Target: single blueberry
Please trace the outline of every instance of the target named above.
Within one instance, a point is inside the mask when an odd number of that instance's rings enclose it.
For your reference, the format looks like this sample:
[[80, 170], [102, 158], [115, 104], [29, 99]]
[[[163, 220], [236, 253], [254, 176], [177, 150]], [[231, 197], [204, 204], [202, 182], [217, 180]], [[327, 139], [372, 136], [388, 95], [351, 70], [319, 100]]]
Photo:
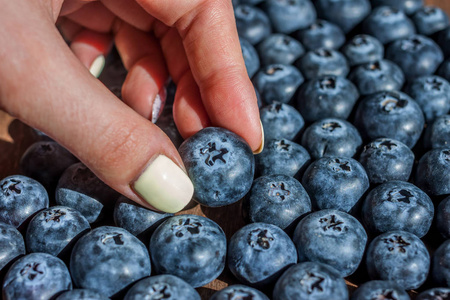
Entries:
[[418, 9], [412, 17], [412, 19], [416, 25], [417, 31], [420, 34], [429, 36], [439, 31], [444, 29], [450, 25], [449, 18], [445, 11], [438, 7], [432, 6], [425, 6]]
[[260, 59], [256, 50], [251, 43], [246, 40], [245, 38], [240, 37], [239, 39], [242, 52], [248, 76], [251, 78], [258, 71], [260, 67]]
[[127, 231], [121, 228], [109, 226], [102, 226], [96, 228], [79, 239], [73, 248], [70, 260], [70, 269], [74, 284], [78, 287], [94, 290], [109, 297], [113, 296], [126, 287], [140, 279], [150, 275], [151, 267], [149, 254], [144, 244]]
[[437, 36], [436, 41], [442, 50], [444, 54], [445, 57], [449, 57], [450, 55], [450, 26], [447, 27], [447, 28], [437, 33]]
[[251, 286], [262, 287], [268, 284], [275, 282], [284, 271], [290, 266], [297, 263], [297, 255], [295, 245], [286, 233], [281, 229], [275, 225], [264, 223], [253, 223], [240, 228], [231, 238], [228, 246], [227, 257], [227, 264], [232, 273], [239, 281]]
[[411, 174], [414, 162], [415, 156], [411, 149], [399, 141], [387, 138], [380, 138], [375, 140], [364, 146], [363, 151], [362, 151], [358, 160], [366, 171], [369, 178], [370, 183], [374, 184], [378, 184], [393, 180], [409, 181], [408, 180]]
[[180, 299], [199, 300], [201, 299], [199, 294], [194, 288], [181, 278], [167, 274], [161, 275], [153, 276], [140, 280], [131, 287], [125, 296], [124, 300], [161, 299], [176, 300]]
[[363, 227], [356, 218], [346, 213], [337, 210], [329, 209], [325, 209], [310, 214], [300, 221], [295, 230], [293, 240], [296, 246], [300, 262], [308, 261], [324, 263], [336, 269], [343, 278], [354, 273], [362, 260], [367, 240], [367, 235]]
[[173, 118], [173, 106], [169, 105], [165, 105], [164, 109], [163, 110], [156, 123], [155, 123], [170, 139], [174, 145], [174, 146], [178, 148], [181, 144], [183, 141], [183, 139], [177, 128]]
[[450, 148], [441, 148], [428, 151], [420, 158], [415, 175], [415, 184], [429, 195], [432, 196], [436, 196], [450, 194], [450, 185], [447, 183], [450, 182]]
[[441, 288], [437, 287], [438, 288], [432, 288], [424, 291], [419, 294], [415, 299], [416, 300], [449, 300], [450, 298], [450, 288], [440, 287]]
[[241, 299], [256, 300], [270, 300], [265, 294], [258, 290], [254, 288], [240, 284], [234, 284], [214, 293], [209, 300], [237, 300]]
[[289, 36], [281, 33], [275, 33], [277, 34], [272, 34], [262, 41], [257, 47], [257, 48], [262, 65], [281, 64], [288, 65], [292, 64], [300, 57], [304, 55], [305, 51], [304, 47], [300, 42]]
[[3, 299], [8, 300], [16, 299], [29, 300], [46, 300], [56, 296], [61, 292], [72, 289], [72, 282], [70, 273], [63, 261], [47, 253], [31, 253], [17, 260], [11, 267], [5, 277], [3, 284]]
[[93, 290], [85, 289], [73, 289], [75, 290], [67, 291], [58, 296], [55, 300], [102, 300], [106, 300], [111, 299]]
[[359, 150], [362, 145], [362, 139], [357, 129], [350, 123], [344, 120], [336, 118], [327, 118], [315, 122], [306, 128], [302, 136], [301, 143], [310, 154], [313, 159], [318, 159], [322, 157], [338, 156], [341, 157], [353, 157]]
[[391, 6], [399, 10], [403, 10], [407, 15], [411, 15], [413, 14], [420, 8], [424, 5], [424, 0], [394, 0], [396, 1], [388, 0], [371, 0], [372, 4], [374, 7], [381, 6]]
[[359, 97], [359, 93], [358, 90], [352, 82], [341, 76], [327, 75], [328, 76], [319, 77], [306, 82], [299, 90], [299, 92], [296, 97], [296, 107], [308, 123], [309, 122], [313, 122], [321, 119], [334, 117], [335, 118], [347, 119]]
[[194, 188], [194, 199], [203, 205], [215, 207], [227, 205], [239, 201], [249, 190], [253, 181], [255, 165], [252, 150], [245, 140], [236, 134], [226, 129], [217, 127], [209, 127], [200, 131], [183, 142], [179, 149], [180, 154], [189, 176], [193, 182]]
[[359, 286], [356, 290], [352, 295], [351, 300], [365, 300], [382, 299], [405, 300], [410, 300], [408, 293], [400, 286], [393, 282], [389, 281], [375, 280], [371, 280], [373, 281], [368, 281]]
[[430, 256], [427, 249], [422, 241], [415, 235], [411, 233], [403, 231], [390, 231], [377, 236], [370, 244], [367, 250], [366, 264], [369, 276], [373, 279], [378, 279], [391, 281], [397, 284], [406, 290], [419, 288], [425, 282], [430, 268]]
[[316, 11], [313, 4], [310, 0], [268, 0], [264, 2], [264, 8], [276, 32], [287, 34], [297, 30], [305, 28], [314, 22], [316, 18]]
[[439, 233], [446, 239], [450, 239], [450, 197], [446, 198], [440, 202], [436, 210], [436, 227]]
[[37, 181], [28, 177], [20, 175], [13, 175], [5, 178], [0, 181], [0, 222], [12, 225], [17, 228], [20, 226], [37, 212], [43, 209], [48, 208], [49, 204], [49, 200], [47, 192], [43, 186]]
[[339, 26], [327, 21], [323, 20], [317, 20], [306, 28], [298, 32], [297, 37], [301, 43], [305, 46], [307, 50], [314, 50], [320, 48], [335, 49], [339, 49], [345, 42], [345, 35]]
[[243, 4], [239, 4], [234, 8], [234, 12], [236, 23], [238, 33], [240, 37], [244, 38], [253, 45], [255, 45], [271, 34], [272, 30], [270, 21], [267, 15], [260, 9], [254, 6]]
[[294, 140], [295, 138], [302, 129], [305, 123], [303, 118], [301, 114], [293, 107], [289, 105], [278, 102], [275, 102], [271, 104], [264, 106], [260, 108], [260, 117], [264, 130], [265, 140], [285, 138], [290, 140]]
[[450, 116], [449, 114], [443, 115], [436, 118], [432, 124], [426, 128], [424, 136], [424, 144], [426, 148], [430, 148], [434, 149], [443, 148], [449, 147], [450, 143]]
[[331, 156], [321, 158], [315, 161], [306, 169], [301, 182], [304, 187], [310, 196], [314, 209], [334, 209], [346, 212], [349, 212], [356, 207], [359, 201], [369, 187], [369, 181], [366, 172], [359, 162], [351, 158]]
[[447, 240], [439, 246], [435, 252], [433, 256], [433, 261], [431, 274], [434, 281], [438, 286], [446, 287], [450, 287], [450, 240]]
[[0, 261], [0, 271], [17, 258], [25, 254], [25, 246], [24, 239], [22, 235], [14, 226], [0, 222], [0, 254], [1, 252]]
[[438, 75], [444, 78], [448, 81], [450, 82], [450, 58], [449, 58], [443, 62], [439, 68], [437, 72], [437, 76]]
[[376, 38], [372, 36], [363, 34], [360, 34], [355, 36], [350, 40], [347, 43], [342, 49], [342, 53], [345, 55], [350, 66], [355, 66], [372, 62], [378, 61], [383, 59], [384, 55], [384, 47], [382, 43]]
[[348, 63], [344, 55], [339, 52], [335, 50], [323, 48], [320, 48], [315, 50], [307, 52], [304, 56], [297, 60], [295, 64], [300, 70], [306, 79], [312, 79], [323, 76], [328, 75], [332, 75], [346, 77], [349, 72], [349, 68]]
[[150, 241], [150, 253], [155, 270], [157, 274], [171, 274], [179, 277], [194, 287], [200, 287], [216, 279], [222, 272], [225, 266], [226, 250], [227, 244], [225, 235], [222, 229], [213, 221], [204, 217], [195, 215], [180, 215], [169, 218], [160, 225], [153, 234]]

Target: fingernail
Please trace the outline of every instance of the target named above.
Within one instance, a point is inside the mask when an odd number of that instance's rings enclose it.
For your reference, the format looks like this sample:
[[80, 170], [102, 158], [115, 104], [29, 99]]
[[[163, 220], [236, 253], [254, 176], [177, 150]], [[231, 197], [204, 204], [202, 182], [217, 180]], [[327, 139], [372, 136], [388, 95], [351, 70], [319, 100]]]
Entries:
[[164, 86], [156, 96], [152, 106], [152, 120], [151, 118], [152, 123], [156, 123], [156, 122], [161, 114], [162, 111], [164, 107], [164, 105], [166, 101], [166, 96], [167, 92], [166, 91], [166, 87]]
[[155, 208], [168, 213], [175, 213], [183, 209], [190, 201], [193, 195], [194, 190], [192, 182], [183, 170], [171, 160], [167, 157], [163, 155], [160, 155], [150, 163], [150, 164], [138, 178], [138, 179], [131, 184], [132, 189], [143, 199]]
[[263, 151], [264, 147], [265, 138], [264, 137], [264, 130], [261, 120], [260, 122], [262, 135], [262, 139], [261, 144], [258, 149], [257, 148], [254, 152], [253, 150], [253, 154], [259, 154]]
[[100, 75], [105, 65], [105, 58], [103, 55], [99, 55], [92, 63], [89, 69], [90, 73], [95, 77], [98, 78]]

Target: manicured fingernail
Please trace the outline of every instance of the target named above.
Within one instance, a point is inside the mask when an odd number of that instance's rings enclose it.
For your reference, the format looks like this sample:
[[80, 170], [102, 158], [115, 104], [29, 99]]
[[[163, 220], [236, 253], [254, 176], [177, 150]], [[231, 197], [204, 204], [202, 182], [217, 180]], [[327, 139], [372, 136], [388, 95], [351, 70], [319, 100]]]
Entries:
[[155, 208], [162, 211], [170, 213], [175, 213], [183, 209], [190, 201], [193, 195], [194, 190], [192, 182], [183, 170], [171, 160], [167, 157], [163, 155], [160, 155], [150, 163], [150, 164], [138, 178], [138, 179], [131, 184], [132, 189], [143, 199]]
[[263, 151], [264, 147], [265, 138], [264, 137], [264, 130], [261, 120], [260, 122], [262, 135], [262, 139], [261, 144], [258, 149], [257, 148], [254, 152], [253, 150], [253, 154], [259, 154]]
[[162, 110], [163, 110], [166, 99], [166, 87], [163, 87], [160, 91], [156, 96], [152, 106], [152, 120], [151, 118], [152, 123], [156, 123], [156, 122], [161, 114]]
[[98, 78], [100, 75], [105, 65], [105, 58], [103, 55], [99, 55], [92, 63], [89, 69], [90, 73], [95, 77]]

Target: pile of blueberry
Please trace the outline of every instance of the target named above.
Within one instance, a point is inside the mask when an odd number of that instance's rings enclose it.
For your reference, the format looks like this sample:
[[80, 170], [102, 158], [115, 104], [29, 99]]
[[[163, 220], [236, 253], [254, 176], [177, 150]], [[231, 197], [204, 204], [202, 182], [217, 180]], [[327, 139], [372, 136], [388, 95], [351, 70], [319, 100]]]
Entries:
[[[343, 299], [450, 300], [450, 23], [448, 15], [438, 7], [427, 6], [419, 0], [232, 0], [246, 68], [257, 92], [265, 138], [265, 150], [256, 156], [242, 138], [223, 128], [208, 127], [183, 142], [170, 113], [176, 87], [172, 81], [167, 87], [167, 105], [157, 123], [177, 146], [195, 188], [194, 200], [205, 207], [221, 207], [237, 203], [246, 225], [229, 235], [214, 221], [203, 216], [181, 213], [176, 215], [160, 213], [143, 208], [109, 188], [64, 148], [44, 135], [25, 152], [20, 163], [23, 175], [9, 176], [0, 181], [0, 274], [4, 299], [200, 299], [199, 288], [226, 274], [232, 278], [228, 287], [211, 295], [210, 299]], [[118, 60], [112, 56], [100, 80], [120, 97], [120, 87], [126, 73]]]

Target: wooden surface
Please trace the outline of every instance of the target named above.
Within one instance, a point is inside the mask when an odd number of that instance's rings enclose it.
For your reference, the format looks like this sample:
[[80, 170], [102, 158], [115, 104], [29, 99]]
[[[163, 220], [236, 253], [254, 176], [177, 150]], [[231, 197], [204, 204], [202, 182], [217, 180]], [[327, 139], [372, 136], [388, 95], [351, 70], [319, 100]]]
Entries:
[[[0, 110], [0, 179], [10, 175], [19, 173], [19, 161], [21, 156], [29, 145], [37, 140], [35, 135], [29, 127]], [[228, 239], [239, 228], [244, 225], [239, 208], [240, 203], [221, 208], [209, 208], [196, 206], [182, 213], [191, 213], [203, 215], [217, 222], [224, 230]], [[204, 287], [198, 289], [202, 296], [206, 299], [215, 291], [221, 289], [229, 284], [238, 283], [226, 270], [218, 279]], [[450, 0], [427, 0], [426, 3], [436, 5], [444, 9], [450, 14]]]

